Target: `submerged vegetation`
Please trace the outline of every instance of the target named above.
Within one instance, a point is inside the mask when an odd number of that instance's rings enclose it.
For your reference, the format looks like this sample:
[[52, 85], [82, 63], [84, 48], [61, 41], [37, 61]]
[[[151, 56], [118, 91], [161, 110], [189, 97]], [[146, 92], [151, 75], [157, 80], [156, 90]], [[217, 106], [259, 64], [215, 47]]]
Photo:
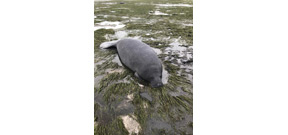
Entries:
[[[120, 22], [126, 26], [119, 29], [98, 29], [94, 31], [94, 36], [95, 70], [94, 75], [95, 79], [94, 98], [94, 135], [119, 135], [138, 134], [142, 135], [151, 134], [192, 134], [193, 128], [193, 98], [192, 69], [193, 61], [190, 55], [192, 53], [193, 41], [193, 13], [192, 0], [161, 0], [157, 1], [149, 0], [124, 1], [121, 5], [117, 0], [103, 1], [95, 1], [94, 14], [94, 24], [98, 26], [100, 22], [108, 21], [109, 22]], [[149, 84], [138, 79], [130, 70], [123, 66], [118, 64], [116, 49], [103, 50], [99, 48], [101, 43], [113, 40], [118, 39], [117, 34], [120, 31], [128, 34], [124, 37], [138, 37], [145, 43], [161, 51], [158, 55], [162, 62], [164, 70], [168, 72], [162, 74], [166, 76], [166, 82], [162, 88], [151, 88]], [[132, 120], [125, 123], [122, 116], [128, 116], [139, 123], [140, 128], [135, 127]], [[175, 7], [171, 4], [182, 4]], [[157, 15], [158, 11], [164, 14]], [[173, 45], [177, 42], [177, 46]]]

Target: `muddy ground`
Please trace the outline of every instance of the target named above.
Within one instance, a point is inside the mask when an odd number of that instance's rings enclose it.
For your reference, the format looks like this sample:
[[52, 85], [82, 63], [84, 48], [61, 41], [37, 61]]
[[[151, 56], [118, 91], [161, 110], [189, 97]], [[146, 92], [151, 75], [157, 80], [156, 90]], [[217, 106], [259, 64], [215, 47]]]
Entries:
[[[114, 0], [96, 0], [94, 4], [94, 40], [95, 68], [94, 75], [95, 79], [94, 93], [94, 115], [95, 135], [124, 135], [129, 134], [152, 135], [165, 134], [169, 135], [180, 134], [192, 134], [193, 128], [193, 98], [192, 100], [193, 91], [193, 5], [192, 0], [160, 0], [156, 1], [150, 0], [128, 0], [124, 1]], [[104, 50], [99, 48], [99, 45], [104, 42], [120, 39], [126, 37], [139, 39], [153, 48], [163, 63], [163, 77], [164, 87], [158, 88], [151, 88], [148, 84], [137, 79], [132, 72], [121, 64], [115, 49], [110, 49]]]

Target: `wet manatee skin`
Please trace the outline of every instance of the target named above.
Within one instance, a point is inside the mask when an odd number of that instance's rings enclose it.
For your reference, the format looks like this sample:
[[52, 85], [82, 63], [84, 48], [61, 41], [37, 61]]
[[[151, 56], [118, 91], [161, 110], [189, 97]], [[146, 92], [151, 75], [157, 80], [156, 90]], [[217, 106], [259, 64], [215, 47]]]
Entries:
[[118, 53], [119, 56], [123, 64], [129, 68], [133, 71], [137, 73], [140, 78], [149, 82], [151, 82], [150, 83], [152, 87], [159, 87], [163, 86], [162, 79], [162, 64], [156, 53], [154, 51], [150, 46], [138, 40], [134, 39], [123, 39], [119, 41], [118, 41], [116, 46]]

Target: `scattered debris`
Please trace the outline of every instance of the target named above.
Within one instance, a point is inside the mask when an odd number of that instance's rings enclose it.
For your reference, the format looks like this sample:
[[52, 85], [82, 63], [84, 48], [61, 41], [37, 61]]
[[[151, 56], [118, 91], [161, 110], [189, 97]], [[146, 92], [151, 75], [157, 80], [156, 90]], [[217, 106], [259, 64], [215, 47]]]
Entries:
[[125, 127], [129, 133], [129, 135], [132, 135], [133, 133], [138, 134], [140, 132], [141, 128], [139, 124], [133, 117], [136, 117], [132, 115], [132, 117], [131, 117], [128, 115], [125, 116], [121, 116], [121, 117], [123, 121], [123, 123]]

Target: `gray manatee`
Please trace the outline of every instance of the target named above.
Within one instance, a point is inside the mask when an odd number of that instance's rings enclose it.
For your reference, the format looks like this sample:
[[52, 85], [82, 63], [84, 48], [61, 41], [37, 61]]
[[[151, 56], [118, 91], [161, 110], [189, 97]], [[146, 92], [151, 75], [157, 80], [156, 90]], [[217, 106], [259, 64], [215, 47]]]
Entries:
[[153, 88], [155, 88], [163, 86], [162, 79], [162, 65], [161, 61], [158, 57], [154, 50], [148, 45], [138, 40], [134, 39], [122, 39], [115, 41], [105, 42], [100, 45], [100, 48], [104, 48], [105, 49], [111, 47], [116, 47], [118, 52], [119, 57], [122, 63], [133, 71], [138, 78], [148, 81]]

